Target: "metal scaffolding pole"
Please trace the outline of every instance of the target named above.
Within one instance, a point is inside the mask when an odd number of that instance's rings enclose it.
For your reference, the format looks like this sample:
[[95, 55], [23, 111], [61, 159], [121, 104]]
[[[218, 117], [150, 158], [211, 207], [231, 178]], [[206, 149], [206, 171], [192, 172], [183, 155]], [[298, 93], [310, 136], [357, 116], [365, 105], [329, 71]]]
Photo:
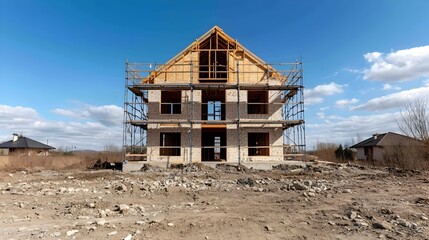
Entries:
[[237, 118], [237, 126], [238, 144], [238, 164], [241, 165], [241, 140], [240, 121], [240, 87], [239, 68], [239, 62], [238, 60], [236, 65], [237, 87], [237, 113], [238, 111]]
[[193, 120], [194, 108], [193, 93], [194, 89], [193, 84], [193, 64], [191, 59], [190, 68], [190, 83], [191, 87], [190, 94], [190, 108], [191, 106], [190, 113], [190, 138], [189, 136], [190, 140], [190, 157], [189, 161], [192, 165], [192, 156], [193, 138]]

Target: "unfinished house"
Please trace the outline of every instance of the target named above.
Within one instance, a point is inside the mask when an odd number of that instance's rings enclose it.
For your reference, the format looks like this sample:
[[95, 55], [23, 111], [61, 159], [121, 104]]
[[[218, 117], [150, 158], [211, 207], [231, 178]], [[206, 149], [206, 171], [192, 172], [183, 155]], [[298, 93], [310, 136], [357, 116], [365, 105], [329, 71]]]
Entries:
[[125, 164], [132, 164], [138, 166], [144, 163], [168, 163], [222, 162], [243, 164], [252, 162], [283, 161], [289, 158], [295, 158], [305, 151], [304, 107], [302, 67], [301, 62], [270, 64], [262, 60], [224, 32], [221, 28], [215, 26], [166, 63], [162, 64], [152, 63], [126, 63], [123, 142], [125, 155]]

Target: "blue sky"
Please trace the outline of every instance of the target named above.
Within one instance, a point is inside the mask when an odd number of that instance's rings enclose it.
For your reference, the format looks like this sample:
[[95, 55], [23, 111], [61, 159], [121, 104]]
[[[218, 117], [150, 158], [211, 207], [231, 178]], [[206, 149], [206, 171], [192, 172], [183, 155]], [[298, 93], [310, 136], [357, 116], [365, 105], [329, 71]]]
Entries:
[[290, 62], [302, 57], [304, 64], [307, 142], [309, 150], [318, 142], [328, 142], [349, 144], [367, 137], [376, 132], [398, 131], [396, 122], [400, 105], [419, 96], [429, 96], [429, 1], [387, 1], [374, 0], [344, 1], [340, 0], [320, 1], [112, 1], [0, 0], [0, 141], [9, 140], [14, 131], [44, 142], [49, 138], [49, 143], [55, 147], [76, 146], [80, 148], [100, 149], [109, 144], [122, 145], [122, 118], [124, 71], [125, 60], [140, 62], [165, 62], [216, 24], [227, 33], [267, 62]]

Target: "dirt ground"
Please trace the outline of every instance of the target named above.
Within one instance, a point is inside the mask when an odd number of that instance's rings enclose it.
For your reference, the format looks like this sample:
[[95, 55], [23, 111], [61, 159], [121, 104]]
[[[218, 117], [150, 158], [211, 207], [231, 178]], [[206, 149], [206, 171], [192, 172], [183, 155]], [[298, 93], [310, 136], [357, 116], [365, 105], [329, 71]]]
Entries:
[[108, 170], [92, 171], [50, 171], [44, 170], [34, 171], [0, 172], [0, 239], [204, 239], [429, 239], [429, 172], [422, 172], [332, 164], [313, 163], [305, 167], [282, 166], [272, 171], [265, 171], [225, 166], [214, 169], [202, 165], [184, 166], [167, 170], [148, 167], [139, 172], [129, 173]]

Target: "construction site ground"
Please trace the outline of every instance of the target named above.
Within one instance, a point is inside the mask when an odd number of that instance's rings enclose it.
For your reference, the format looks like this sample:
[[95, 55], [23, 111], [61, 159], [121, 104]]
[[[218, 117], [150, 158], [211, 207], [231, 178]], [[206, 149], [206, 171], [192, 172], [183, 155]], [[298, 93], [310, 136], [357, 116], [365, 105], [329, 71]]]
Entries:
[[86, 171], [78, 170], [56, 171], [41, 170], [0, 172], [0, 239], [205, 239], [396, 239], [429, 239], [429, 173], [425, 172], [324, 163], [310, 163], [307, 167], [283, 165], [273, 170], [256, 170], [227, 165], [222, 165], [215, 169], [202, 165], [179, 165], [172, 169], [164, 169], [148, 166], [137, 172], [127, 173], [110, 170]]

